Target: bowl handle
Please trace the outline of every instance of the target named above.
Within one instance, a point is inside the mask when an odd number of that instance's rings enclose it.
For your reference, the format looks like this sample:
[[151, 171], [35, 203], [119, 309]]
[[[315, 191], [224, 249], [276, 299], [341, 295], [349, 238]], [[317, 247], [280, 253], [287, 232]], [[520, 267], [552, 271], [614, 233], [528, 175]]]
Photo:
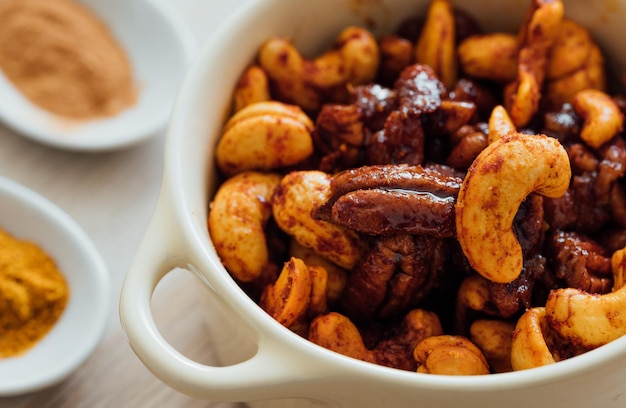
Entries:
[[[297, 389], [306, 396], [306, 386], [301, 384], [294, 387], [284, 386], [289, 383], [296, 384], [303, 376], [310, 379], [328, 375], [329, 368], [322, 363], [304, 364], [299, 358], [287, 359], [278, 356], [285, 356], [287, 345], [276, 336], [269, 333], [259, 334], [260, 329], [249, 327], [251, 331], [257, 333], [258, 344], [256, 353], [246, 360], [230, 366], [218, 367], [204, 365], [187, 358], [171, 346], [160, 334], [153, 318], [150, 305], [152, 295], [159, 281], [169, 272], [177, 267], [185, 268], [189, 266], [190, 255], [171, 209], [171, 203], [162, 192], [161, 199], [143, 240], [126, 275], [121, 292], [119, 310], [121, 323], [130, 346], [148, 369], [163, 382], [183, 393], [195, 397], [218, 401], [248, 401], [289, 396]], [[228, 305], [224, 303], [229, 312], [245, 321], [245, 317]], [[290, 356], [299, 354], [287, 352]]]

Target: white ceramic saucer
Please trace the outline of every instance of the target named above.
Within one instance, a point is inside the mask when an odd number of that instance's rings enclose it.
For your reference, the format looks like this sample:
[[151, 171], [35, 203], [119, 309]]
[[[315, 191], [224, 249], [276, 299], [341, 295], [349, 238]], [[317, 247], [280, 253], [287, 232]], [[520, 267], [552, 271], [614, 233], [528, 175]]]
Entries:
[[195, 40], [179, 12], [168, 0], [80, 0], [105, 23], [125, 50], [134, 69], [134, 76], [139, 89], [139, 97], [136, 105], [113, 117], [87, 121], [74, 121], [54, 115], [32, 104], [0, 73], [0, 120], [20, 134], [45, 144], [70, 150], [91, 151], [110, 150], [130, 146], [156, 135], [166, 126], [177, 91], [195, 52]]
[[24, 354], [16, 357], [0, 359], [0, 397], [22, 394], [39, 390], [55, 384], [65, 379], [87, 359], [99, 343], [103, 335], [109, 316], [111, 301], [109, 277], [104, 261], [84, 231], [62, 210], [40, 195], [8, 179], [0, 177], [0, 227], [15, 238], [36, 243], [53, 258], [68, 282], [70, 293], [67, 305], [59, 320], [42, 340]]

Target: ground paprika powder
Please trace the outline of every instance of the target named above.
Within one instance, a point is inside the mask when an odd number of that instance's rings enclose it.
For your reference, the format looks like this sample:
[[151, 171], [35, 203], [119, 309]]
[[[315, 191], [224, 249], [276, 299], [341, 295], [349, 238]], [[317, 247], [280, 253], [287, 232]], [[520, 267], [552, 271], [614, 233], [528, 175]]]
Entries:
[[66, 306], [69, 295], [69, 289], [65, 278], [51, 257], [35, 243], [17, 239], [0, 229], [0, 358], [16, 356], [24, 353], [45, 336], [59, 319]]

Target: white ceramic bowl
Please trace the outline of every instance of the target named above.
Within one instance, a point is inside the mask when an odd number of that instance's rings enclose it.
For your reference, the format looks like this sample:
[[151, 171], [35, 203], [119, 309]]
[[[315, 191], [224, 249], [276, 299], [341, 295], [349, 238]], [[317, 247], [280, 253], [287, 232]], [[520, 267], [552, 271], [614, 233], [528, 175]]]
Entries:
[[128, 55], [138, 89], [138, 100], [135, 105], [112, 117], [82, 121], [59, 117], [31, 103], [0, 73], [0, 119], [20, 134], [44, 144], [71, 150], [94, 151], [118, 149], [138, 143], [158, 134], [166, 126], [177, 91], [196, 50], [195, 40], [175, 7], [167, 0], [79, 0], [106, 24]]
[[[251, 401], [250, 406], [293, 407], [323, 406], [344, 407], [524, 407], [531, 406], [556, 408], [589, 407], [624, 407], [626, 402], [626, 337], [583, 355], [552, 365], [530, 370], [495, 375], [459, 377], [412, 373], [370, 364], [346, 357], [317, 346], [290, 332], [267, 315], [239, 288], [220, 263], [206, 228], [208, 202], [216, 184], [213, 158], [215, 145], [228, 110], [234, 85], [243, 68], [252, 61], [261, 43], [272, 35], [289, 36], [305, 54], [314, 55], [324, 49], [345, 26], [374, 20], [375, 34], [389, 32], [407, 16], [425, 13], [428, 0], [397, 0], [382, 2], [358, 2], [265, 0], [251, 3], [229, 20], [204, 48], [182, 87], [169, 130], [162, 190], [153, 219], [124, 282], [120, 303], [121, 320], [131, 346], [147, 367], [164, 382], [184, 393], [211, 400], [232, 401]], [[150, 297], [158, 281], [175, 266], [195, 271], [202, 283], [213, 347], [225, 366], [211, 367], [190, 360], [171, 347], [158, 332], [150, 312]], [[621, 39], [626, 36], [626, 1], [565, 1], [567, 15], [590, 28], [612, 61], [617, 73], [626, 73], [626, 58]], [[487, 31], [506, 30], [517, 31], [528, 1], [458, 0], [457, 4], [478, 18]]]
[[109, 277], [104, 262], [89, 238], [73, 219], [50, 201], [23, 186], [0, 176], [0, 227], [16, 238], [35, 242], [54, 259], [68, 282], [70, 294], [66, 308], [58, 321], [44, 338], [24, 354], [15, 357], [0, 359], [0, 396], [11, 396], [40, 390], [62, 381], [85, 361], [100, 342], [106, 326], [111, 305]]

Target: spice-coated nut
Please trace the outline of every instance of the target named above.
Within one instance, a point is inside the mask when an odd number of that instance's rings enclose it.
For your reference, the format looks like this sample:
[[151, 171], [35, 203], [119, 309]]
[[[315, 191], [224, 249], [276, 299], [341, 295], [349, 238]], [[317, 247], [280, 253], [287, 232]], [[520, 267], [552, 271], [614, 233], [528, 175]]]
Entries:
[[511, 363], [513, 370], [520, 370], [543, 366], [549, 364], [555, 363], [555, 359], [552, 354], [543, 335], [547, 332], [546, 321], [546, 312], [544, 307], [536, 307], [528, 310], [519, 318], [514, 332], [511, 349]]
[[567, 191], [570, 182], [571, 172], [569, 158], [564, 148], [556, 139], [543, 135], [510, 134], [489, 145], [476, 159], [468, 171], [461, 188], [456, 205], [456, 227], [457, 237], [463, 251], [474, 269], [489, 280], [500, 283], [508, 283], [517, 278], [522, 269], [523, 258], [521, 247], [512, 228], [513, 219], [520, 205], [527, 195], [534, 192], [551, 197], [559, 197]]
[[545, 79], [547, 62], [550, 50], [558, 34], [564, 11], [564, 7], [561, 1], [543, 0], [533, 0], [519, 34], [518, 72], [516, 80], [508, 84], [505, 89], [504, 104], [517, 128], [527, 125], [538, 109], [541, 96], [541, 88]]
[[602, 91], [606, 90], [606, 75], [604, 67], [604, 59], [598, 46], [593, 44], [586, 61], [584, 65], [577, 70], [567, 75], [552, 79], [548, 79], [545, 84], [544, 99], [546, 105], [554, 109], [558, 109], [565, 103], [571, 103], [578, 92], [587, 89], [596, 89]]
[[312, 321], [309, 331], [308, 338], [311, 342], [346, 356], [373, 363], [376, 363], [374, 352], [366, 348], [359, 330], [349, 318], [337, 312], [332, 312], [317, 317]]
[[462, 70], [471, 77], [506, 83], [514, 80], [517, 74], [518, 39], [516, 35], [505, 33], [491, 33], [471, 36], [460, 43], [458, 47], [459, 64]]
[[375, 78], [380, 60], [380, 55], [377, 42], [373, 35], [363, 28], [357, 27], [348, 27], [340, 33], [331, 49], [314, 59], [305, 59], [288, 39], [275, 37], [268, 40], [262, 45], [258, 55], [259, 63], [270, 79], [270, 85], [277, 98], [300, 106], [306, 111], [316, 111], [321, 107], [323, 93], [334, 88], [344, 87], [349, 84], [356, 85], [368, 83]]
[[263, 292], [259, 304], [263, 309], [277, 321], [286, 327], [290, 326], [302, 318], [306, 312], [310, 302], [312, 289], [311, 276], [306, 266], [302, 260], [296, 258], [292, 258], [286, 262], [278, 278], [274, 284], [267, 286]]
[[327, 276], [327, 290], [326, 297], [329, 304], [336, 304], [342, 295], [348, 281], [348, 272], [344, 269], [320, 255], [312, 249], [300, 245], [295, 239], [291, 239], [289, 251], [290, 256], [302, 259], [308, 267], [315, 266], [319, 266], [326, 270]]
[[236, 279], [246, 282], [256, 279], [268, 264], [269, 257], [264, 228], [272, 213], [271, 204], [271, 197], [281, 178], [279, 174], [269, 174], [254, 172], [244, 172], [230, 178], [220, 186], [210, 206], [208, 225], [212, 240], [218, 254], [223, 264]]
[[453, 375], [476, 375], [489, 374], [489, 366], [484, 356], [478, 347], [466, 338], [461, 336], [443, 335], [429, 337], [421, 341], [415, 348], [414, 353], [414, 357], [418, 364], [417, 372], [423, 373]]
[[270, 101], [255, 103], [246, 107], [233, 116], [226, 124], [216, 150], [217, 165], [224, 174], [233, 175], [246, 170], [271, 170], [296, 164], [304, 160], [313, 153], [313, 144], [311, 134], [313, 127], [311, 120], [297, 106], [283, 104], [279, 102]]
[[626, 283], [626, 248], [622, 248], [614, 252], [611, 258], [611, 263], [613, 278], [613, 290], [618, 290], [622, 288]]
[[457, 291], [456, 304], [456, 321], [459, 332], [464, 332], [466, 328], [468, 312], [473, 311], [477, 311], [487, 315], [497, 315], [497, 311], [494, 306], [490, 301], [489, 284], [489, 280], [477, 274], [473, 274], [463, 279]]
[[310, 62], [304, 74], [304, 80], [319, 89], [329, 89], [348, 84], [355, 85], [366, 84], [375, 79], [380, 61], [380, 55], [376, 39], [369, 31], [360, 27], [346, 27], [337, 37], [334, 45], [331, 49]]
[[292, 257], [284, 264], [283, 268], [276, 281], [265, 288], [260, 298], [259, 305], [278, 322], [289, 328], [299, 323], [307, 324], [309, 317], [314, 317], [327, 311], [326, 297], [327, 289], [327, 274], [324, 268], [317, 266], [308, 266], [300, 259]]
[[492, 111], [488, 123], [489, 134], [488, 135], [488, 143], [490, 144], [504, 136], [511, 133], [517, 131], [514, 124], [505, 108], [501, 105], [497, 105]]
[[455, 22], [453, 6], [448, 0], [433, 0], [430, 4], [422, 32], [415, 48], [415, 60], [417, 63], [426, 64], [432, 68], [443, 83], [446, 89], [452, 89], [456, 81], [457, 73], [457, 52], [455, 46]]
[[311, 323], [308, 334], [308, 339], [316, 344], [344, 355], [380, 365], [412, 371], [418, 369], [413, 357], [414, 349], [418, 343], [425, 339], [442, 335], [443, 331], [438, 317], [435, 313], [419, 309], [415, 309], [408, 312], [398, 326], [394, 327], [391, 337], [381, 340], [369, 348], [365, 346], [364, 340], [357, 326], [347, 317], [337, 312], [333, 312], [316, 317]]
[[592, 294], [573, 288], [564, 288], [555, 290], [551, 292], [545, 305], [546, 317], [551, 329], [557, 333], [568, 343], [579, 345], [585, 348], [595, 348], [608, 343], [626, 334], [626, 288], [622, 287], [616, 291], [602, 295]]
[[470, 328], [470, 340], [482, 351], [492, 370], [497, 373], [512, 371], [511, 362], [511, 350], [512, 338], [515, 325], [513, 322], [498, 320], [488, 320], [483, 319], [474, 321]]
[[239, 79], [235, 87], [233, 94], [233, 111], [237, 112], [249, 105], [259, 102], [269, 101], [271, 98], [267, 76], [263, 70], [257, 65], [253, 65], [246, 69]]
[[584, 123], [580, 135], [586, 144], [594, 148], [598, 148], [603, 144], [611, 139], [619, 132], [623, 129], [623, 125], [624, 117], [620, 109], [610, 96], [600, 90], [588, 89], [579, 92], [574, 96], [573, 105], [576, 113], [584, 119]]
[[383, 83], [393, 83], [402, 71], [413, 62], [413, 56], [414, 52], [412, 42], [404, 38], [393, 35], [384, 35], [379, 39], [380, 59], [380, 76]]
[[280, 228], [299, 242], [303, 246], [314, 249], [317, 253], [344, 268], [351, 269], [360, 259], [362, 252], [362, 247], [358, 235], [354, 232], [329, 222], [313, 219], [311, 215], [312, 210], [327, 200], [330, 194], [330, 184], [331, 176], [323, 172], [312, 170], [310, 171], [295, 171], [284, 176], [273, 198], [272, 211], [277, 224]]
[[548, 80], [562, 77], [570, 74], [581, 68], [585, 65], [594, 44], [589, 32], [583, 27], [577, 23], [566, 18], [562, 20], [557, 36], [551, 49], [547, 68], [546, 77]]

